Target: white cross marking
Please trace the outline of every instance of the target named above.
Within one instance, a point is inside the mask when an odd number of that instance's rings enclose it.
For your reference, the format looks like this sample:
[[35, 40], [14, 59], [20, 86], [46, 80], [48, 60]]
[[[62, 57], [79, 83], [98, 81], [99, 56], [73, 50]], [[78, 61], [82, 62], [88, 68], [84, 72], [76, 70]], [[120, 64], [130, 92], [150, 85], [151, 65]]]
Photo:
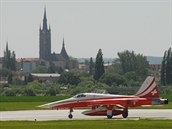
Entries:
[[157, 90], [155, 88], [154, 91], [151, 92], [153, 96], [157, 93]]

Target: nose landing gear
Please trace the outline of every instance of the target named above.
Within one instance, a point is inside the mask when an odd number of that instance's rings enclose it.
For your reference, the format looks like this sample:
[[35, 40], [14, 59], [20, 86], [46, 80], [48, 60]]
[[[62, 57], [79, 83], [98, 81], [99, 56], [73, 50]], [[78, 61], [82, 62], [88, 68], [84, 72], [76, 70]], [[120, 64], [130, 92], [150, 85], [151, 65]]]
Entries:
[[72, 119], [73, 117], [72, 113], [71, 115], [70, 113], [68, 116], [69, 119]]
[[73, 109], [71, 107], [69, 113], [68, 118], [71, 119], [73, 118], [72, 111], [73, 113]]

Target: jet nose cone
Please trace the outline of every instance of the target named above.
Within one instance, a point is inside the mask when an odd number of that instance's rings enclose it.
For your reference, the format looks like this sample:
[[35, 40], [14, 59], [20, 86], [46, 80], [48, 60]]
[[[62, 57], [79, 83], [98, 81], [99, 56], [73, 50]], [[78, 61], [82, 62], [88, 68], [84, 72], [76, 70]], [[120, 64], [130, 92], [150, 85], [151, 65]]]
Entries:
[[53, 107], [58, 108], [58, 106], [65, 105], [63, 104], [70, 103], [72, 99], [64, 99], [66, 100], [62, 100], [53, 102], [46, 104], [38, 106], [38, 107], [45, 108], [55, 108]]
[[42, 105], [36, 107], [45, 108], [51, 108], [49, 104], [44, 104]]

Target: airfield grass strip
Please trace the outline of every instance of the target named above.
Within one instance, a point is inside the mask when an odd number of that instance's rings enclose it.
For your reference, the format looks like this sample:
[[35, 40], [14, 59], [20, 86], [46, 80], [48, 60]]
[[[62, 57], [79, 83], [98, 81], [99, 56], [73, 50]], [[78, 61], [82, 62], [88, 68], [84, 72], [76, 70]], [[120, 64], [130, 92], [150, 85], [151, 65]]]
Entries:
[[61, 100], [71, 97], [69, 96], [0, 96], [0, 102], [49, 102]]
[[69, 120], [51, 121], [11, 121], [0, 121], [0, 128], [3, 129], [171, 129], [172, 127], [172, 120], [116, 120], [112, 119], [114, 120]]
[[45, 102], [1, 102], [0, 105], [0, 111], [9, 111], [24, 110], [44, 110], [42, 109], [46, 110], [43, 108], [36, 107], [43, 104], [45, 104]]

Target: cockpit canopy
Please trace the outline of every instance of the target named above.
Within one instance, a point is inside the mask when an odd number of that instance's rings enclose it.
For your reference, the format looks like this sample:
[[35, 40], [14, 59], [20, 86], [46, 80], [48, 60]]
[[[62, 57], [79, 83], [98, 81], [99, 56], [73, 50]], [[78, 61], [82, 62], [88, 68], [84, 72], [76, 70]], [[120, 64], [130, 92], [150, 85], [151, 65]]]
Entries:
[[92, 93], [80, 93], [76, 95], [71, 98], [78, 99], [83, 99], [96, 98], [102, 98], [115, 97], [115, 95], [106, 94]]
[[75, 95], [74, 98], [79, 98], [86, 97], [86, 95], [82, 93]]

